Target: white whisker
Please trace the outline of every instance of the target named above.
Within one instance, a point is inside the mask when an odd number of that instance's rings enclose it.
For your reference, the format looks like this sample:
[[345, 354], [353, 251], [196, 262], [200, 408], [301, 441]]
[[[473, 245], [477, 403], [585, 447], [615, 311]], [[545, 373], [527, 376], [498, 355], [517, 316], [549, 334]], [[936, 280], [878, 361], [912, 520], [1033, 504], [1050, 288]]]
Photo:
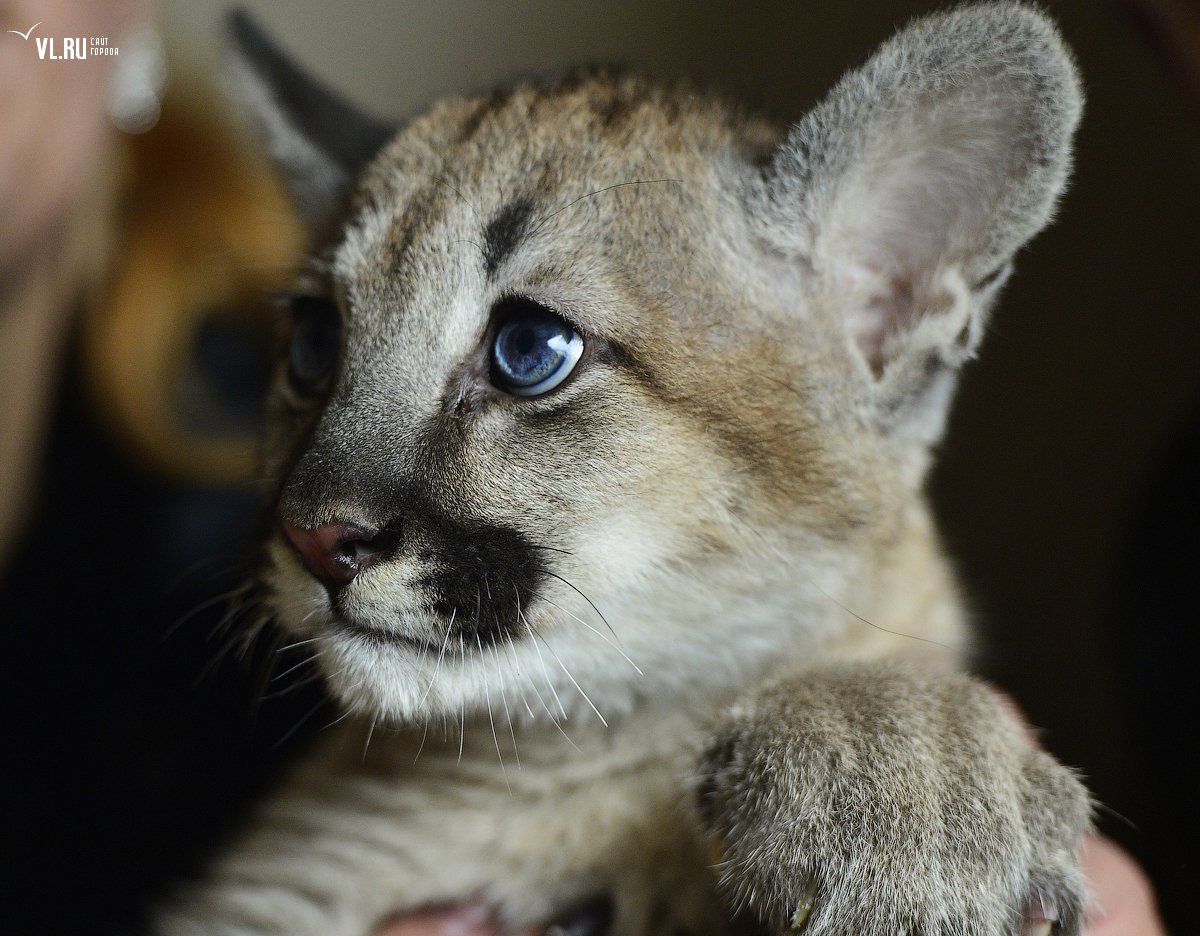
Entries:
[[539, 595], [542, 599], [567, 614], [590, 631], [602, 639], [621, 655], [628, 664], [641, 676], [645, 675], [641, 669], [632, 660], [621, 647], [616, 644], [605, 635], [569, 610], [544, 595]]
[[343, 713], [320, 729], [322, 731], [328, 730], [350, 716], [352, 713], [350, 709], [346, 709]]
[[496, 667], [497, 676], [500, 682], [500, 693], [512, 739], [517, 766], [519, 771], [521, 767], [511, 712], [507, 700], [506, 688], [500, 661], [498, 655], [495, 650], [494, 642], [489, 648], [492, 654]]
[[419, 759], [420, 755], [423, 751], [426, 741], [428, 735], [430, 718], [428, 713], [426, 713], [425, 718], [424, 730], [418, 750], [414, 758], [413, 763], [415, 765]]
[[[526, 680], [522, 677], [517, 662], [517, 653], [512, 635], [508, 635], [508, 643], [514, 663], [514, 667], [518, 675], [518, 679], [517, 684], [522, 697], [522, 701], [531, 720], [535, 720], [536, 718], [528, 702], [525, 692], [525, 684]], [[540, 692], [537, 689], [536, 685], [531, 681], [528, 683], [538, 696], [541, 702]], [[543, 700], [543, 708], [546, 707]]]
[[287, 644], [276, 649], [275, 653], [280, 653], [316, 642], [321, 639], [320, 636], [306, 639]]
[[371, 722], [364, 745], [362, 755], [362, 761], [365, 762], [370, 742], [372, 738], [374, 730], [376, 726], [377, 716], [373, 716]]
[[302, 660], [285, 670], [271, 677], [270, 682], [274, 682], [279, 681], [298, 669], [311, 663], [315, 663], [315, 659], [309, 655]]
[[[513, 794], [507, 778], [507, 774], [501, 751], [495, 726], [490, 693], [490, 685], [485, 666], [484, 673], [485, 689], [489, 722], [502, 773], [510, 796]], [[478, 648], [482, 659], [483, 651], [481, 637], [477, 631], [476, 636]]]
[[598, 717], [604, 726], [609, 727], [607, 722], [589, 697], [584, 691], [550, 645], [535, 628], [533, 632], [535, 636], [543, 642], [559, 664], [565, 674]]
[[418, 708], [423, 705], [437, 679], [449, 639], [451, 635], [456, 614], [457, 608], [453, 608], [451, 619], [447, 626], [446, 634], [440, 651], [434, 673], [431, 677], [425, 691], [418, 704]]
[[[553, 695], [561, 713], [563, 719], [567, 720], [568, 716], [565, 708], [557, 692], [553, 682], [549, 676], [543, 656], [536, 640], [533, 644], [537, 653], [545, 681], [548, 687]], [[522, 619], [533, 635], [538, 633], [531, 623], [523, 615]]]
[[[535, 683], [530, 682], [540, 701], [555, 726], [573, 748], [579, 750], [560, 723], [555, 715], [547, 705]], [[549, 676], [540, 649], [535, 640], [534, 647], [537, 652], [543, 675], [547, 684], [554, 696], [562, 713], [564, 721], [567, 717], [566, 712]], [[525, 623], [532, 633], [536, 633], [532, 625], [522, 616]]]
[[[466, 703], [464, 699], [461, 708], [460, 735], [460, 741], [458, 755], [458, 763], [461, 763], [465, 738], [465, 727]], [[465, 657], [465, 644], [463, 636], [460, 633], [460, 654]]]

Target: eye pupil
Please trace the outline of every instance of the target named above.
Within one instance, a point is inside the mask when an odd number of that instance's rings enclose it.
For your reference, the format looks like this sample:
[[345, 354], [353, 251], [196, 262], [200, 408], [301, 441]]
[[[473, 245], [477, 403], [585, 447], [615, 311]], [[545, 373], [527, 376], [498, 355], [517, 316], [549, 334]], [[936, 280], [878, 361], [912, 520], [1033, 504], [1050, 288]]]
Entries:
[[568, 324], [555, 314], [531, 302], [519, 302], [507, 310], [507, 320], [498, 331], [492, 350], [492, 380], [496, 385], [518, 396], [536, 396], [547, 392], [560, 384], [572, 372], [582, 353], [584, 341]]
[[536, 333], [531, 329], [525, 329], [519, 332], [514, 343], [517, 351], [522, 355], [527, 355], [532, 351], [536, 341]]

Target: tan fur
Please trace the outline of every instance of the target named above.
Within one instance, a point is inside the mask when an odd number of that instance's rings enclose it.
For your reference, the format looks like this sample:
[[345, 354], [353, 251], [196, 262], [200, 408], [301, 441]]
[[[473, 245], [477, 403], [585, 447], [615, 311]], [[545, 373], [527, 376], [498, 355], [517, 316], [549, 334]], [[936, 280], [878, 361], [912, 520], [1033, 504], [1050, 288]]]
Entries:
[[[387, 914], [430, 904], [483, 901], [507, 930], [547, 921], [595, 893], [614, 900], [614, 934], [719, 932], [753, 919], [781, 931], [795, 918], [812, 933], [1018, 933], [1025, 906], [1038, 895], [1056, 901], [1064, 930], [1077, 927], [1084, 891], [1071, 851], [1088, 818], [1087, 794], [1070, 774], [1033, 749], [980, 685], [958, 674], [967, 641], [959, 596], [937, 541], [921, 487], [961, 363], [973, 352], [1014, 251], [1047, 221], [1065, 182], [1080, 104], [1077, 75], [1051, 24], [1029, 8], [999, 3], [939, 15], [909, 26], [790, 132], [780, 131], [695, 91], [599, 73], [438, 105], [400, 131], [370, 162], [346, 204], [319, 205], [313, 193], [349, 193], [354, 169], [339, 142], [287, 138], [286, 97], [261, 122], [318, 234], [342, 217], [299, 290], [334, 300], [342, 320], [340, 355], [327, 393], [280, 374], [267, 463], [281, 484], [277, 512], [293, 532], [350, 524], [380, 557], [339, 588], [323, 586], [281, 529], [269, 539], [262, 580], [280, 627], [311, 650], [352, 717], [267, 805], [249, 835], [161, 917], [162, 932], [363, 934]], [[571, 377], [545, 396], [514, 396], [495, 385], [489, 341], [513, 296], [555, 313], [586, 341]], [[270, 105], [277, 92], [257, 84], [246, 99]], [[718, 874], [707, 867], [712, 843], [725, 857]]]

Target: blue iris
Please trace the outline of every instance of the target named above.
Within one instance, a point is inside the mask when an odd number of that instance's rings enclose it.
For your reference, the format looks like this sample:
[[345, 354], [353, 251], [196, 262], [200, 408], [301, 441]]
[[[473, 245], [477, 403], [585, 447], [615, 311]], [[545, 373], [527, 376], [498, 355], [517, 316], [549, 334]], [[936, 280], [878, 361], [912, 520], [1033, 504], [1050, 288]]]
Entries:
[[533, 396], [545, 393], [557, 386], [570, 374], [581, 356], [583, 348], [582, 338], [561, 319], [549, 312], [536, 307], [521, 310], [507, 321], [497, 333], [492, 353], [493, 378], [504, 390], [519, 396]]

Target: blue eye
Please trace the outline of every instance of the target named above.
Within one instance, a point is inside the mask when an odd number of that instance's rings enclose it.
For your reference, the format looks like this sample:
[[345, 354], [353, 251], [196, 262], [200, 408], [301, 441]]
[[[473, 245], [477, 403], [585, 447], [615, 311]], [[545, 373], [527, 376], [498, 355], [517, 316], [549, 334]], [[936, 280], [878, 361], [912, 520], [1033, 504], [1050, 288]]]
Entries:
[[572, 328], [554, 314], [533, 305], [521, 307], [498, 331], [492, 350], [493, 383], [516, 396], [536, 396], [547, 392], [560, 384], [572, 371], [582, 355], [584, 341]]

